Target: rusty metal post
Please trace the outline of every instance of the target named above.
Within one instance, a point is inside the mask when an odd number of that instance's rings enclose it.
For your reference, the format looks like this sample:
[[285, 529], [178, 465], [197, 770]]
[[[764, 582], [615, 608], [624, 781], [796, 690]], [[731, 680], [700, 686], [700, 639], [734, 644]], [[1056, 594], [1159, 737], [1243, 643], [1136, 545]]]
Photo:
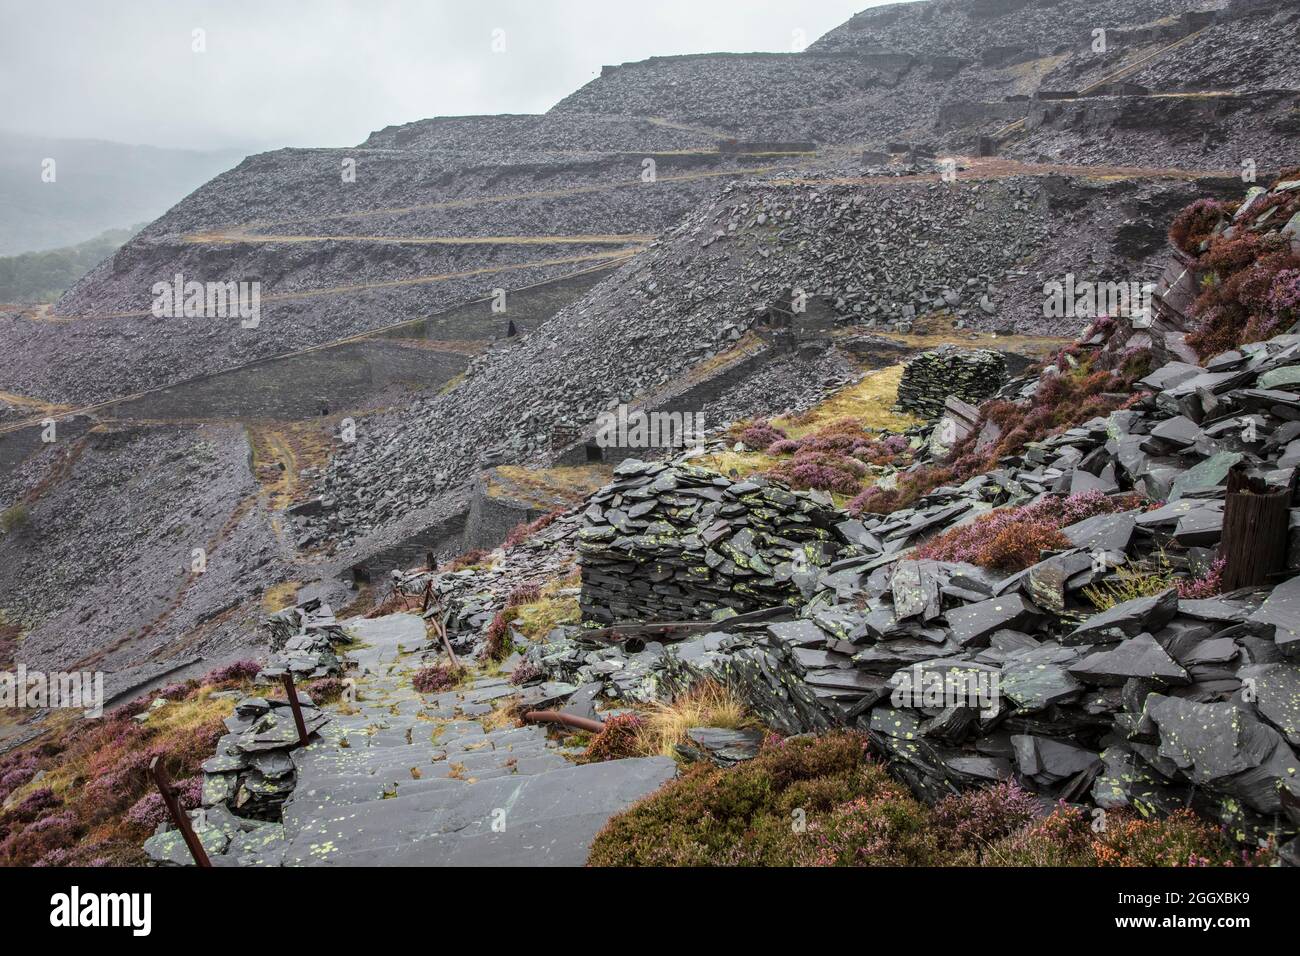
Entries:
[[302, 714], [301, 708], [292, 676], [287, 669], [282, 676], [282, 681], [290, 705], [292, 710], [301, 745], [305, 747], [308, 743], [308, 734]]
[[197, 866], [203, 868], [208, 868], [212, 865], [198, 837], [192, 828], [189, 817], [180, 806], [164, 768], [160, 764], [161, 757], [154, 757], [149, 766], [151, 776], [162, 797], [170, 818], [181, 834]]
[[605, 724], [597, 720], [551, 710], [527, 712], [524, 716], [526, 722], [535, 722], [554, 723], [582, 730], [599, 733], [605, 729]]

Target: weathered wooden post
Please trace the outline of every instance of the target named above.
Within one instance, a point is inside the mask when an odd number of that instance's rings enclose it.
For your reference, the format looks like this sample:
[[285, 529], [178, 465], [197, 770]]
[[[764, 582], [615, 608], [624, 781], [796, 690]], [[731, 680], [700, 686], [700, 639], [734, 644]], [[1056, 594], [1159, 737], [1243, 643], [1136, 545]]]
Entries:
[[211, 863], [199, 839], [193, 829], [189, 818], [185, 811], [181, 808], [164, 767], [160, 763], [161, 757], [154, 757], [149, 766], [150, 774], [163, 799], [165, 806], [173, 824], [180, 831], [193, 859], [198, 867], [207, 868], [211, 867]]
[[1289, 541], [1290, 508], [1293, 488], [1270, 488], [1262, 479], [1248, 477], [1244, 470], [1234, 469], [1228, 476], [1220, 554], [1223, 559], [1222, 590], [1226, 592], [1242, 588], [1262, 585], [1286, 566]]
[[282, 677], [282, 681], [294, 718], [299, 737], [299, 741], [302, 746], [307, 746], [309, 736], [307, 732], [295, 686], [291, 673], [286, 670]]

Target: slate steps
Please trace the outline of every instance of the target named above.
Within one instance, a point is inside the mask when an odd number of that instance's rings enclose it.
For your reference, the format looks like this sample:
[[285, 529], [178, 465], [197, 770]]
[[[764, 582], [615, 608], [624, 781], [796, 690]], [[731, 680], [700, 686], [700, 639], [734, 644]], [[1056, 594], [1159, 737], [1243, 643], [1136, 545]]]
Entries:
[[216, 851], [216, 865], [564, 865], [584, 865], [591, 840], [608, 819], [675, 775], [675, 762], [666, 758], [643, 758], [588, 765], [572, 763], [573, 749], [560, 747], [542, 726], [486, 728], [481, 721], [453, 715], [481, 708], [485, 714], [500, 700], [521, 693], [503, 678], [491, 677], [452, 691], [422, 696], [409, 688], [410, 672], [421, 666], [420, 655], [406, 653], [423, 622], [401, 614], [360, 622], [359, 642], [347, 654], [359, 664], [358, 699], [333, 712], [308, 747], [291, 751], [296, 785], [281, 809], [281, 823], [233, 841], [225, 854]]

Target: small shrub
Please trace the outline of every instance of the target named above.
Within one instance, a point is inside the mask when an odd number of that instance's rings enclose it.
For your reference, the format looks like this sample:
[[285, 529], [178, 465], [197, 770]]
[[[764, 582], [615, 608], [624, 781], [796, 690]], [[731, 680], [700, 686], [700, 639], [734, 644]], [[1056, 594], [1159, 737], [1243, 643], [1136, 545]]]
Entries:
[[7, 534], [11, 533], [26, 525], [30, 519], [30, 511], [24, 503], [19, 502], [0, 513], [0, 530]]
[[1132, 507], [1136, 500], [1130, 496], [1110, 498], [1096, 491], [1063, 498], [1049, 498], [1021, 507], [999, 509], [980, 516], [971, 524], [951, 529], [918, 548], [916, 557], [937, 560], [967, 562], [994, 569], [1012, 572], [1022, 570], [1037, 562], [1042, 551], [1064, 550], [1071, 545], [1059, 529], [1093, 516]]
[[533, 603], [541, 599], [541, 588], [535, 584], [529, 584], [515, 588], [508, 597], [505, 606], [511, 608]]
[[640, 742], [643, 729], [643, 721], [640, 716], [633, 714], [625, 714], [612, 717], [605, 721], [604, 729], [592, 739], [580, 761], [584, 763], [593, 763], [639, 756], [643, 755]]
[[1226, 564], [1226, 559], [1221, 557], [1214, 560], [1202, 576], [1191, 580], [1184, 580], [1177, 583], [1179, 598], [1190, 600], [1210, 598], [1222, 593], [1223, 584], [1222, 577]]
[[489, 552], [481, 549], [474, 549], [458, 556], [446, 564], [442, 570], [449, 572], [455, 572], [484, 566], [489, 556]]
[[1162, 552], [1154, 553], [1146, 564], [1134, 564], [1121, 567], [1106, 581], [1084, 588], [1082, 592], [1098, 611], [1108, 610], [1116, 605], [1141, 597], [1153, 596], [1162, 593], [1175, 585], [1175, 577], [1167, 559]]
[[257, 661], [250, 659], [241, 659], [212, 670], [202, 678], [202, 684], [208, 686], [217, 686], [232, 683], [240, 683], [251, 680], [261, 672], [261, 666]]
[[738, 437], [740, 441], [750, 449], [755, 451], [766, 452], [772, 444], [788, 437], [783, 430], [766, 421], [760, 421], [752, 424], [741, 431]]
[[515, 548], [546, 528], [565, 513], [562, 508], [548, 513], [531, 522], [522, 522], [514, 527], [507, 535], [503, 543], [506, 549]]
[[996, 866], [1073, 867], [1095, 865], [1095, 856], [1092, 851], [1091, 821], [1081, 808], [1062, 804], [1055, 809], [1052, 814], [994, 842], [986, 851], [983, 858], [985, 863]]
[[336, 677], [324, 677], [306, 684], [304, 688], [316, 705], [338, 701], [348, 689], [343, 679]]
[[413, 688], [422, 693], [436, 693], [448, 690], [454, 687], [468, 676], [466, 667], [453, 665], [448, 662], [440, 662], [437, 664], [423, 668], [416, 672], [412, 679]]
[[1220, 832], [1188, 809], [1182, 809], [1163, 819], [1146, 819], [1126, 814], [1109, 814], [1105, 828], [1094, 835], [1092, 851], [1098, 866], [1149, 867], [1208, 866], [1226, 866], [1267, 862], [1270, 853], [1235, 850], [1224, 840]]
[[523, 685], [545, 676], [543, 669], [532, 661], [524, 660], [519, 663], [511, 673], [509, 680], [512, 685]]
[[946, 797], [934, 806], [934, 823], [944, 834], [945, 849], [955, 852], [972, 851], [977, 861], [988, 845], [1023, 828], [1038, 817], [1038, 803], [1034, 796], [1011, 781]]
[[483, 651], [486, 659], [499, 662], [505, 660], [514, 648], [510, 634], [510, 625], [517, 615], [517, 610], [509, 607], [495, 615], [486, 632]]
[[1202, 243], [1211, 236], [1218, 225], [1226, 220], [1234, 210], [1234, 205], [1206, 198], [1194, 202], [1179, 213], [1175, 218], [1169, 229], [1169, 239], [1178, 248], [1191, 255], [1198, 255]]

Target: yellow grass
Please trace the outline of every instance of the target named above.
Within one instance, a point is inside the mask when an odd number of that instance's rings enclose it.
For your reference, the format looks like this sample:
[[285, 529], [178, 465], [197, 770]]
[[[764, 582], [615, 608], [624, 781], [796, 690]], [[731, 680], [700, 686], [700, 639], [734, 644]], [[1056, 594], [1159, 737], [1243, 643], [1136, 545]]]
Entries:
[[295, 603], [297, 593], [299, 586], [297, 582], [289, 581], [273, 585], [264, 592], [262, 600], [263, 611], [269, 615], [291, 606]]
[[900, 363], [866, 374], [860, 382], [842, 389], [804, 413], [786, 418], [775, 419], [774, 423], [794, 439], [817, 431], [838, 419], [849, 418], [857, 420], [866, 428], [896, 432], [904, 430], [919, 421], [913, 416], [893, 411], [904, 366]]
[[652, 702], [643, 718], [643, 725], [638, 734], [638, 749], [649, 755], [675, 756], [675, 746], [687, 742], [686, 732], [693, 727], [714, 727], [732, 729], [755, 727], [757, 723], [749, 715], [741, 699], [730, 687], [717, 682], [707, 681], [695, 685], [690, 691], [671, 703]]
[[[904, 365], [898, 364], [867, 373], [861, 381], [838, 391], [804, 413], [776, 419], [772, 422], [792, 438], [800, 438], [813, 433], [840, 419], [852, 418], [867, 429], [900, 432], [918, 422], [917, 418], [893, 410]], [[694, 463], [732, 477], [742, 477], [770, 470], [782, 459], [753, 451], [737, 452], [729, 449], [698, 458]]]
[[524, 501], [539, 508], [551, 509], [575, 505], [609, 482], [612, 477], [612, 468], [607, 465], [594, 464], [578, 466], [560, 466], [549, 468], [533, 468], [505, 465], [494, 468], [487, 495], [494, 498], [507, 498]]
[[539, 600], [516, 607], [515, 626], [530, 640], [542, 640], [554, 627], [564, 624], [577, 624], [581, 619], [577, 597], [573, 595], [561, 596], [558, 591], [580, 587], [580, 579], [576, 572], [566, 577], [549, 582], [543, 586]]

